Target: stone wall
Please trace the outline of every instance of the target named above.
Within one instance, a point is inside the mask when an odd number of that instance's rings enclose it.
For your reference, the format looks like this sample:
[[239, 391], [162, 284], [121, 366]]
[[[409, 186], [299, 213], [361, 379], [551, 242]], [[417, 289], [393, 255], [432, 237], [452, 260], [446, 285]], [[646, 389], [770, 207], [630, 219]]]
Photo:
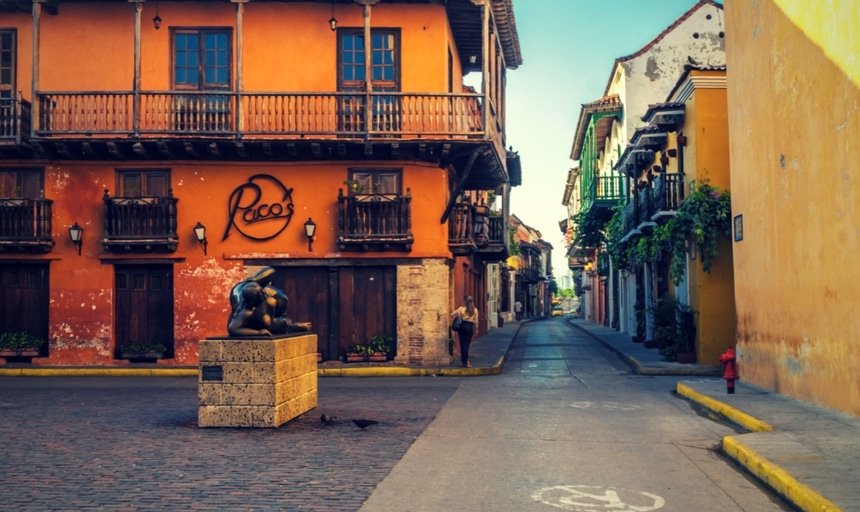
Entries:
[[450, 267], [445, 259], [425, 259], [418, 264], [402, 265], [397, 267], [397, 326], [398, 346], [396, 362], [405, 364], [422, 366], [447, 365], [452, 361], [448, 351], [448, 330], [451, 302]]
[[317, 361], [316, 357], [317, 337], [314, 333], [305, 335], [269, 338], [247, 338], [205, 339], [200, 342], [198, 427], [276, 427], [316, 407], [317, 403]]

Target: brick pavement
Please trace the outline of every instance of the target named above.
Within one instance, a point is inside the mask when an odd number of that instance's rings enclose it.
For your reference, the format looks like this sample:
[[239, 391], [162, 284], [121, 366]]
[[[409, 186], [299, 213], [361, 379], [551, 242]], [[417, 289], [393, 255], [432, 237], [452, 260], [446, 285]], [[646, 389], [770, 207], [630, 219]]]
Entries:
[[[0, 502], [4, 511], [135, 510], [267, 510], [314, 511], [357, 510], [376, 486], [390, 471], [458, 387], [458, 378], [321, 379], [318, 408], [278, 429], [197, 429], [197, 381], [191, 378], [110, 378], [88, 377], [32, 378], [0, 378], [0, 438], [3, 444], [0, 466]], [[349, 419], [370, 418], [381, 422], [361, 431]], [[322, 412], [339, 418], [332, 426], [318, 420]]]

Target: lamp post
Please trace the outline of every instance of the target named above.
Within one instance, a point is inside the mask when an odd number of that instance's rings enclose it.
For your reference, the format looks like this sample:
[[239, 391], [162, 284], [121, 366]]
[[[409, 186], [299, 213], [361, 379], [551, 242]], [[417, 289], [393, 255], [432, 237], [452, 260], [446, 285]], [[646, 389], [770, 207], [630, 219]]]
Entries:
[[205, 255], [207, 255], [207, 248], [208, 242], [205, 234], [206, 228], [202, 223], [198, 221], [193, 229], [196, 240], [200, 243], [203, 249]]
[[84, 228], [80, 226], [76, 221], [74, 224], [69, 227], [69, 235], [71, 240], [73, 244], [76, 248], [79, 256], [81, 255], [82, 243], [82, 237]]
[[305, 230], [305, 234], [308, 240], [308, 251], [312, 253], [312, 245], [315, 234], [316, 229], [316, 225], [309, 216], [308, 221], [304, 225]]

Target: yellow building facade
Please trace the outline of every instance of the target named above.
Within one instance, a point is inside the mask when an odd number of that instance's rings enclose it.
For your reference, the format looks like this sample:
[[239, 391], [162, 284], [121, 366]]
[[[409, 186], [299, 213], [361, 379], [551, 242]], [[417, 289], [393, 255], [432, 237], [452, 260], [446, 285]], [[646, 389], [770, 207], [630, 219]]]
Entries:
[[860, 249], [860, 180], [856, 171], [860, 155], [856, 141], [860, 135], [860, 39], [856, 28], [860, 7], [854, 0], [809, 3], [798, 0], [764, 0], [756, 3], [726, 2], [727, 62], [731, 75], [728, 97], [732, 179], [732, 212], [735, 219], [734, 265], [737, 309], [739, 369], [742, 380], [782, 393], [860, 416], [860, 315], [860, 274], [851, 261]]

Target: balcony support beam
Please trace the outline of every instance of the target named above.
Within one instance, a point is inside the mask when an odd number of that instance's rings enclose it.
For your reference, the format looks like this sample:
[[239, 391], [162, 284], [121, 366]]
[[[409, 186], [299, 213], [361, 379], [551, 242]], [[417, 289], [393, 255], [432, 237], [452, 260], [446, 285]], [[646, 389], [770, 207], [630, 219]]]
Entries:
[[458, 182], [440, 219], [440, 224], [444, 224], [448, 219], [453, 208], [456, 203], [459, 196], [480, 152], [480, 149], [476, 149], [471, 153]]

